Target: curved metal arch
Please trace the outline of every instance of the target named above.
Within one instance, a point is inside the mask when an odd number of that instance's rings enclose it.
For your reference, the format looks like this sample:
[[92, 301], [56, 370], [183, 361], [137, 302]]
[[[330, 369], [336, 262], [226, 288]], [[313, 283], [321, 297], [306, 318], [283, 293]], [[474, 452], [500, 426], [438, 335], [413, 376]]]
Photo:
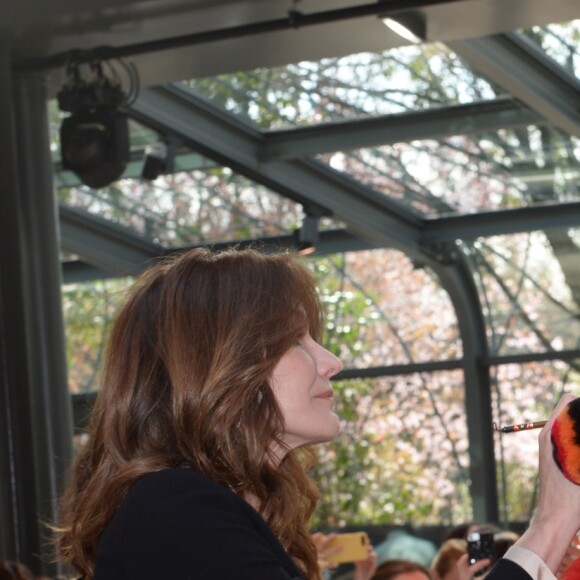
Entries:
[[463, 349], [462, 363], [465, 385], [465, 401], [469, 446], [471, 493], [474, 520], [482, 522], [499, 522], [499, 510], [492, 421], [491, 384], [488, 361], [488, 350], [482, 306], [472, 273], [469, 267], [466, 253], [468, 249], [464, 244], [450, 243], [438, 248], [437, 260], [430, 260], [429, 265], [438, 277], [451, 300], [456, 313]]

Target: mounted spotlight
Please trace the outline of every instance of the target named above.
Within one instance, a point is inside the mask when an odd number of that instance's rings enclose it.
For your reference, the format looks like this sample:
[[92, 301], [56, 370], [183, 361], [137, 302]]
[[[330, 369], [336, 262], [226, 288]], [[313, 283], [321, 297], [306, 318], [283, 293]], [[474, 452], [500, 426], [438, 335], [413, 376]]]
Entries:
[[159, 143], [145, 148], [143, 167], [141, 173], [141, 178], [147, 180], [151, 181], [163, 174], [170, 174], [174, 172], [176, 143], [170, 139], [167, 144]]
[[294, 234], [296, 247], [299, 254], [303, 255], [307, 255], [315, 252], [318, 241], [318, 228], [320, 217], [307, 212], [303, 218], [301, 226], [295, 230]]
[[64, 169], [74, 172], [85, 185], [94, 188], [104, 187], [119, 179], [126, 167], [129, 157], [129, 135], [127, 114], [120, 109], [127, 105], [127, 99], [118, 83], [112, 82], [103, 73], [101, 63], [91, 64], [91, 74], [88, 83], [81, 78], [79, 67], [74, 65], [68, 67], [68, 81], [58, 95], [59, 109], [72, 114], [63, 120], [60, 131], [62, 165]]
[[406, 12], [387, 17], [383, 17], [379, 16], [387, 27], [400, 36], [413, 44], [420, 44], [426, 40], [426, 25], [424, 16], [416, 12]]

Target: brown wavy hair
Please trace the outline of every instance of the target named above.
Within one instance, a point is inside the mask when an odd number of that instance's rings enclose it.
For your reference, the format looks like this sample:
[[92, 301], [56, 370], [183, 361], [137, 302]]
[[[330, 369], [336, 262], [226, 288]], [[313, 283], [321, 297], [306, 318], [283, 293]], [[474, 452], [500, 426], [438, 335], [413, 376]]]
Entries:
[[254, 496], [259, 501], [259, 511], [308, 579], [320, 578], [316, 552], [307, 525], [318, 501], [318, 491], [306, 474], [315, 456], [308, 448], [290, 451], [278, 465], [271, 454], [272, 444], [282, 445], [283, 419], [269, 383], [274, 367], [286, 351], [307, 331], [319, 341], [322, 327], [321, 308], [312, 275], [299, 258], [288, 253], [266, 255], [254, 250], [230, 250], [218, 253], [205, 249], [195, 249], [162, 261], [144, 273], [131, 290], [111, 329], [101, 375], [101, 385], [90, 422], [89, 441], [73, 465], [70, 483], [64, 495], [56, 540], [60, 557], [88, 579], [92, 578], [99, 538], [132, 485], [142, 475], [175, 466], [188, 466], [231, 488], [242, 497]]

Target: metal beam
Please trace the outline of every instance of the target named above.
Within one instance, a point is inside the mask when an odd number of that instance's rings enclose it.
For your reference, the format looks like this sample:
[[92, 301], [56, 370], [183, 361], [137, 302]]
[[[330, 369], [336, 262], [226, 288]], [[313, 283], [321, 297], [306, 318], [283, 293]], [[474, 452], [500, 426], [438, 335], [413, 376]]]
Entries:
[[53, 561], [53, 551], [48, 544], [46, 523], [57, 523], [58, 502], [72, 455], [72, 416], [67, 380], [59, 260], [58, 227], [49, 144], [46, 78], [30, 75], [14, 78], [9, 73], [9, 61], [0, 49], [0, 124], [3, 128], [0, 137], [0, 166], [3, 184], [0, 218], [0, 552], [2, 558], [20, 561], [30, 566], [35, 573], [53, 577], [63, 572], [63, 566]]
[[264, 132], [265, 141], [258, 156], [263, 161], [297, 158], [318, 154], [427, 139], [441, 139], [452, 135], [481, 133], [533, 124], [542, 124], [546, 122], [537, 114], [518, 103], [512, 98], [500, 98], [493, 101], [433, 108], [428, 110], [318, 125]]
[[429, 245], [461, 239], [466, 240], [472, 240], [476, 238], [519, 233], [530, 231], [564, 227], [580, 227], [580, 202], [570, 202], [568, 203], [538, 205], [527, 207], [478, 213], [429, 219], [424, 220], [421, 238], [422, 243]]
[[464, 253], [458, 245], [447, 263], [436, 263], [431, 266], [439, 278], [443, 287], [448, 293], [455, 309], [461, 337], [463, 352], [462, 360], [465, 379], [465, 405], [469, 444], [470, 472], [471, 495], [473, 503], [473, 516], [476, 521], [489, 522], [499, 522], [499, 509], [494, 452], [494, 435], [492, 427], [492, 413], [491, 384], [488, 366], [481, 362], [487, 358], [488, 349], [482, 308], [474, 281]]
[[421, 220], [410, 211], [377, 192], [319, 162], [312, 160], [281, 161], [261, 163], [259, 156], [265, 141], [260, 131], [217, 108], [207, 101], [196, 96], [183, 85], [172, 85], [143, 90], [129, 113], [134, 119], [161, 132], [169, 132], [196, 150], [209, 157], [301, 204], [326, 212], [345, 222], [354, 235], [379, 246], [393, 246], [413, 256], [420, 254], [418, 243]]
[[253, 38], [259, 35], [273, 32], [292, 31], [308, 27], [316, 27], [322, 24], [336, 22], [349, 22], [353, 20], [371, 16], [384, 17], [411, 10], [423, 10], [433, 7], [443, 6], [461, 2], [461, 0], [390, 0], [384, 6], [380, 3], [357, 4], [324, 11], [307, 13], [286, 6], [284, 17], [192, 33], [120, 46], [99, 45], [89, 50], [73, 49], [43, 57], [30, 58], [15, 63], [14, 68], [15, 72], [35, 71], [63, 67], [72, 60], [78, 63], [87, 63], [97, 60], [112, 60], [159, 52], [178, 47], [189, 47], [245, 37]]
[[449, 42], [448, 46], [464, 59], [476, 70], [483, 74], [529, 107], [554, 126], [571, 135], [580, 136], [580, 81], [562, 68], [529, 39], [518, 33], [508, 33], [500, 35], [467, 39]]
[[[377, 247], [360, 239], [345, 230], [320, 231], [315, 252], [310, 255], [317, 256], [341, 252], [373, 249]], [[173, 248], [166, 250], [159, 248], [159, 257], [173, 252], [182, 251], [196, 247], [210, 247], [215, 250], [219, 250], [234, 246], [241, 248], [249, 246], [267, 249], [295, 248], [296, 242], [294, 235], [260, 238], [249, 240], [236, 240], [227, 242], [199, 244], [186, 247]], [[64, 284], [76, 283], [119, 276], [112, 271], [101, 269], [79, 260], [67, 261], [62, 264]], [[70, 250], [75, 253], [80, 254], [86, 244], [85, 233], [80, 229], [69, 229], [68, 234]], [[134, 263], [131, 269], [134, 276], [146, 268], [147, 262]], [[86, 224], [92, 220], [91, 216], [85, 216]], [[125, 260], [131, 259], [131, 254], [125, 253]], [[112, 263], [115, 258], [111, 256], [107, 260]], [[77, 247], [76, 235], [80, 235]], [[102, 235], [106, 237], [106, 230], [103, 230]], [[98, 239], [94, 239], [94, 243], [98, 243]]]
[[61, 204], [59, 209], [61, 234], [61, 244], [63, 249], [80, 255], [82, 259], [97, 268], [121, 276], [127, 276], [139, 274], [151, 260], [163, 254], [165, 249], [146, 241], [133, 234], [127, 229], [85, 212], [65, 206]]

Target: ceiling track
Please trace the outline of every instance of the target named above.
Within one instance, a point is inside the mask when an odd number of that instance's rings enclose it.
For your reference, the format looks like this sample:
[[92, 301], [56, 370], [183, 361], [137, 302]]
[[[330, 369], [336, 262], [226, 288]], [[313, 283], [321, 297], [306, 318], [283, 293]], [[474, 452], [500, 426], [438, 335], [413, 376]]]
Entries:
[[414, 11], [438, 5], [458, 3], [463, 0], [380, 0], [372, 3], [307, 14], [294, 10], [289, 10], [286, 17], [219, 29], [212, 30], [158, 40], [115, 47], [103, 46], [87, 50], [69, 50], [46, 57], [26, 59], [13, 65], [13, 69], [16, 73], [36, 71], [61, 67], [73, 62], [77, 64], [89, 63], [96, 60], [108, 60], [128, 57], [182, 47], [251, 36], [259, 34], [283, 31], [376, 15], [383, 17], [392, 16], [402, 12]]

